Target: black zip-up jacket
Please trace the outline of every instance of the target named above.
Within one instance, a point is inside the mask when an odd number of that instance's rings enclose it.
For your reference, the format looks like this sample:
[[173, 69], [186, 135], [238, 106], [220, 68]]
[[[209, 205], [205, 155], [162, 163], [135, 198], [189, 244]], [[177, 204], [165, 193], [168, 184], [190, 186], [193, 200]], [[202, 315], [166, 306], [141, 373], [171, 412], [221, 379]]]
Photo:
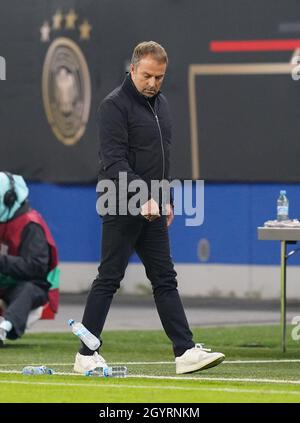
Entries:
[[128, 183], [134, 180], [141, 179], [147, 183], [149, 191], [149, 198], [151, 198], [150, 185], [152, 180], [170, 179], [170, 174], [171, 117], [167, 101], [161, 91], [154, 97], [148, 99], [139, 93], [131, 79], [130, 75], [127, 75], [121, 86], [112, 91], [102, 102], [98, 110], [98, 123], [100, 146], [99, 156], [100, 162], [99, 180], [110, 179], [116, 182], [119, 176], [119, 172], [126, 172]]

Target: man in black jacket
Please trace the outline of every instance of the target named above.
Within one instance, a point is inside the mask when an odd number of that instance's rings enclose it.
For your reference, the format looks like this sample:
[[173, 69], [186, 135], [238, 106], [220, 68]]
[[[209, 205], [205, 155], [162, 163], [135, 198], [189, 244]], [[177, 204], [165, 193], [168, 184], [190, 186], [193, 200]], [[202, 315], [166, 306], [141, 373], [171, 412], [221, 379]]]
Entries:
[[[186, 373], [211, 367], [220, 363], [224, 358], [223, 353], [209, 353], [199, 344], [195, 345], [177, 289], [176, 275], [170, 254], [168, 231], [167, 227], [173, 222], [173, 211], [171, 201], [164, 204], [161, 195], [155, 197], [151, 191], [153, 181], [169, 179], [169, 164], [171, 137], [171, 119], [167, 101], [160, 90], [165, 75], [168, 59], [164, 48], [154, 41], [140, 43], [135, 47], [132, 59], [130, 73], [125, 79], [122, 85], [109, 94], [101, 104], [98, 113], [98, 119], [100, 146], [100, 182], [105, 180], [114, 181], [118, 198], [116, 214], [109, 210], [103, 217], [102, 246], [102, 257], [98, 275], [91, 288], [83, 316], [83, 323], [96, 337], [100, 336], [114, 294], [120, 286], [130, 256], [135, 249], [144, 265], [147, 276], [151, 282], [156, 306], [164, 329], [173, 345], [177, 374]], [[76, 357], [73, 371], [81, 373], [106, 364], [103, 357], [83, 344]], [[127, 187], [134, 181], [142, 181], [147, 185], [148, 191], [145, 202], [141, 203], [139, 215], [132, 214], [126, 200], [131, 197]], [[120, 179], [120, 175], [126, 177], [125, 193]], [[124, 197], [126, 210], [124, 214]]]

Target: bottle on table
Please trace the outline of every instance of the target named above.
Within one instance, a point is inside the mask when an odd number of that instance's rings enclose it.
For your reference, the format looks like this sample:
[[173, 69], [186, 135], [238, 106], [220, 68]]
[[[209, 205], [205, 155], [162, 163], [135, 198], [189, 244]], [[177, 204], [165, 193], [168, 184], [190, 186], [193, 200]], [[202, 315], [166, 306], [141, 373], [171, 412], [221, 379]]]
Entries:
[[83, 343], [91, 350], [94, 351], [98, 349], [100, 345], [100, 340], [87, 329], [82, 323], [78, 322], [77, 323], [74, 319], [70, 319], [68, 322], [69, 326], [71, 326], [72, 330], [73, 333], [80, 338]]
[[281, 189], [280, 194], [277, 200], [277, 221], [284, 221], [289, 219], [289, 203], [288, 199], [286, 195], [286, 191]]

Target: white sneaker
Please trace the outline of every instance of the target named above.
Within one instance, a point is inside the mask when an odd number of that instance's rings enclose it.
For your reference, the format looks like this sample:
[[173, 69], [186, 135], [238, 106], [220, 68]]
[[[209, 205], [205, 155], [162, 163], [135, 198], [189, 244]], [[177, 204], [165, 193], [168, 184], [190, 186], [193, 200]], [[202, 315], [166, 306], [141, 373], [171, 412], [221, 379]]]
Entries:
[[3, 347], [4, 347], [5, 342], [7, 334], [7, 332], [2, 328], [0, 328], [0, 348]]
[[188, 349], [184, 354], [180, 356], [175, 358], [176, 368], [176, 374], [181, 374], [193, 372], [210, 368], [219, 364], [225, 359], [225, 355], [218, 352], [212, 353], [210, 349], [205, 349], [202, 344], [196, 344], [195, 347]]
[[74, 366], [74, 372], [84, 374], [88, 371], [91, 370], [95, 370], [93, 369], [101, 367], [105, 367], [108, 365], [107, 364], [104, 358], [96, 352], [91, 356], [88, 356], [82, 355], [79, 353], [76, 354]]

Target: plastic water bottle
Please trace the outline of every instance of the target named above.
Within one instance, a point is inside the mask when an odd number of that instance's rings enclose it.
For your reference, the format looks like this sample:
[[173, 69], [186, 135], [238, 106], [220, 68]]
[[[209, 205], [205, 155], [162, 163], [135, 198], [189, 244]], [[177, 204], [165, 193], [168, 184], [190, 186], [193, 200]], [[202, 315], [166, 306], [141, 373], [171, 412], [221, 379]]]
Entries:
[[277, 221], [284, 221], [289, 219], [288, 214], [289, 216], [289, 203], [288, 199], [286, 195], [286, 191], [281, 189], [280, 194], [277, 200]]
[[99, 367], [92, 370], [86, 372], [85, 374], [86, 376], [107, 377], [114, 377], [119, 378], [126, 377], [127, 375], [127, 367], [125, 366], [113, 366], [111, 367]]
[[100, 340], [87, 329], [83, 324], [79, 322], [75, 322], [75, 320], [71, 319], [68, 322], [69, 326], [71, 326], [72, 330], [73, 333], [80, 338], [83, 343], [91, 350], [93, 351], [98, 349], [100, 345]]
[[27, 366], [22, 369], [22, 374], [27, 375], [39, 375], [44, 374], [51, 375], [54, 373], [52, 369], [45, 366]]

